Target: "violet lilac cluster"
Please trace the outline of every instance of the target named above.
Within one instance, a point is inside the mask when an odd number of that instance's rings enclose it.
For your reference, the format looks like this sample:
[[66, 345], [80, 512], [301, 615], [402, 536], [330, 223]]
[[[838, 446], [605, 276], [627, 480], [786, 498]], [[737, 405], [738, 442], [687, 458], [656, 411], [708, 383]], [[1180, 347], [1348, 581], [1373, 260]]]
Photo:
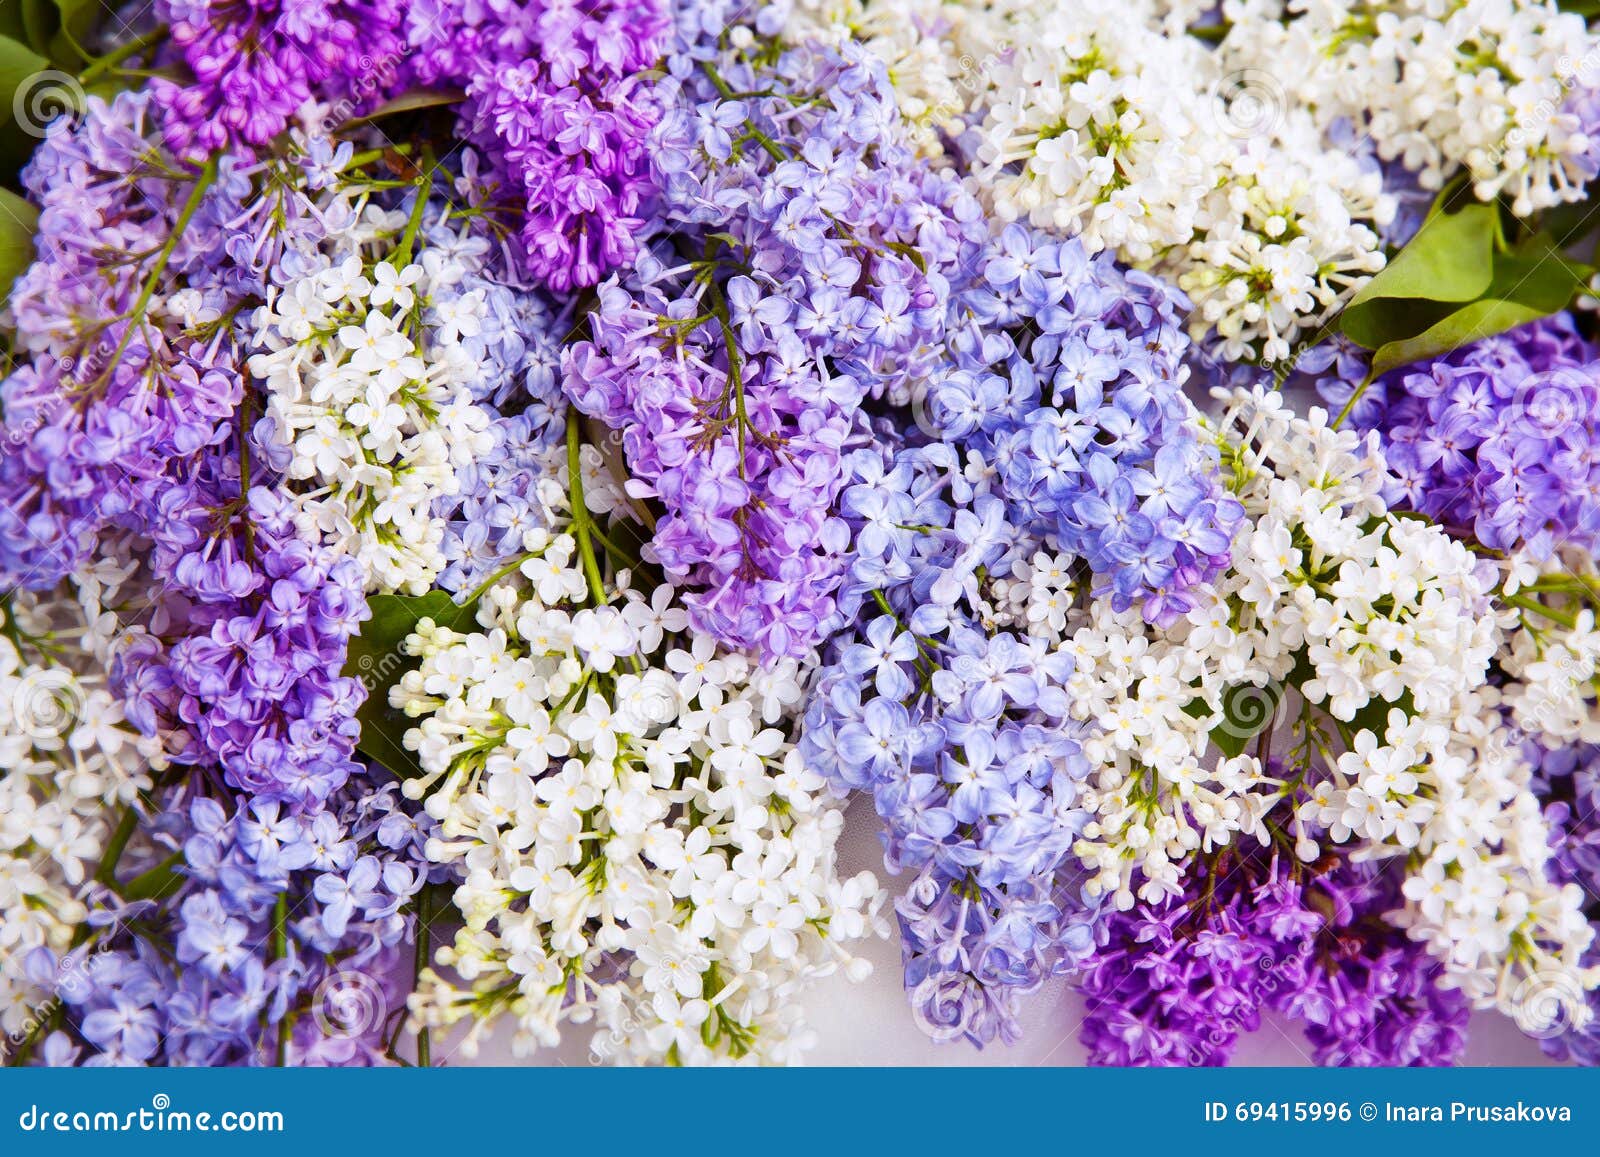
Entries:
[[[1600, 919], [1600, 747], [1588, 742], [1552, 749], [1531, 740], [1525, 744], [1525, 753], [1537, 772], [1536, 788], [1546, 803], [1545, 816], [1552, 833], [1552, 868], [1557, 878], [1582, 887], [1590, 920]], [[1592, 1020], [1582, 1028], [1573, 1027], [1575, 1004], [1581, 998], [1591, 1011], [1600, 1015], [1600, 992], [1577, 993], [1562, 990], [1530, 994], [1531, 1026], [1547, 1056], [1589, 1066], [1600, 1064], [1600, 1021]], [[1592, 948], [1585, 964], [1600, 968], [1600, 950]]]
[[286, 0], [158, 0], [154, 15], [170, 32], [159, 61], [171, 60], [190, 75], [178, 81], [159, 76], [149, 88], [161, 113], [166, 144], [179, 156], [195, 161], [222, 150], [247, 158], [270, 145], [313, 100], [323, 106], [323, 128], [330, 129], [384, 99], [396, 82], [408, 48], [404, 34], [410, 0], [329, 0], [312, 4]]
[[[40, 988], [60, 998], [48, 1029], [37, 1045], [38, 1060], [47, 1065], [368, 1065], [382, 1063], [404, 1007], [399, 948], [417, 934], [416, 898], [430, 878], [423, 850], [428, 821], [405, 812], [395, 785], [364, 779], [343, 788], [316, 814], [298, 813], [269, 802], [191, 794], [158, 823], [152, 856], [171, 850], [184, 864], [155, 900], [115, 901], [95, 914], [90, 942], [63, 955], [41, 947], [29, 955], [25, 966]], [[143, 864], [136, 861], [125, 870], [130, 879]], [[170, 953], [156, 948], [162, 938], [170, 939]]]
[[168, 481], [167, 516], [150, 545], [150, 570], [164, 579], [156, 590], [152, 628], [131, 632], [111, 671], [131, 719], [143, 732], [168, 734], [175, 760], [215, 772], [228, 787], [260, 800], [315, 811], [358, 770], [352, 759], [359, 728], [354, 715], [366, 695], [359, 680], [341, 674], [349, 641], [369, 614], [359, 565], [301, 536], [289, 497], [265, 485], [242, 490], [238, 459], [219, 455], [192, 464], [188, 478]]
[[1118, 611], [1138, 604], [1149, 621], [1168, 625], [1195, 605], [1190, 592], [1222, 573], [1243, 510], [1221, 492], [1215, 451], [1198, 437], [1182, 387], [1189, 372], [1183, 361], [1190, 344], [1179, 319], [1187, 303], [1179, 292], [1153, 277], [1119, 268], [1105, 252], [1091, 262], [1077, 241], [1055, 242], [1021, 225], [1010, 225], [983, 258], [981, 278], [959, 299], [963, 325], [951, 327], [950, 358], [927, 385], [927, 411], [937, 437], [977, 452], [998, 471], [1001, 493], [1022, 524], [1049, 529], [1063, 548], [1086, 561]]
[[[227, 240], [226, 223], [250, 187], [231, 160], [199, 174], [148, 160], [159, 136], [148, 93], [124, 93], [109, 103], [91, 97], [82, 131], [56, 121], [25, 172], [23, 181], [41, 206], [36, 260], [12, 287], [6, 310], [27, 356], [0, 385], [5, 453], [0, 456], [0, 575], [24, 586], [47, 591], [85, 562], [106, 526], [141, 527], [161, 521], [170, 465], [224, 439], [244, 389], [232, 333], [213, 322], [241, 299], [217, 269], [215, 256]], [[188, 318], [150, 308], [158, 299], [186, 309]]]
[[1563, 312], [1381, 376], [1358, 394], [1366, 374], [1361, 356], [1334, 342], [1303, 355], [1297, 369], [1318, 378], [1321, 395], [1337, 407], [1356, 397], [1347, 421], [1354, 429], [1378, 431], [1393, 480], [1385, 495], [1388, 501], [1425, 514], [1497, 551], [1525, 551], [1541, 561], [1565, 544], [1593, 551], [1600, 531], [1600, 356], [1578, 332], [1571, 315]]
[[842, 789], [869, 793], [882, 820], [886, 867], [912, 877], [897, 905], [906, 983], [917, 1023], [935, 1040], [1011, 1041], [1017, 1036], [1017, 999], [1049, 977], [1072, 971], [1095, 946], [1094, 905], [1085, 902], [1072, 846], [1089, 816], [1074, 804], [1090, 768], [1064, 687], [1073, 659], [1042, 641], [986, 627], [980, 575], [1007, 572], [1013, 558], [1042, 544], [1010, 520], [1009, 506], [985, 483], [970, 482], [961, 456], [944, 443], [892, 451], [860, 449], [849, 460], [852, 482], [841, 499], [858, 548], [839, 601], [850, 627], [831, 642], [806, 715], [800, 747], [808, 765]]
[[1365, 865], [1339, 864], [1318, 873], [1271, 849], [1216, 852], [1189, 871], [1183, 895], [1109, 916], [1106, 943], [1088, 964], [1080, 983], [1087, 1010], [1080, 1032], [1091, 1063], [1105, 1065], [1219, 1066], [1227, 1063], [1240, 1036], [1257, 1028], [1265, 1014], [1276, 1013], [1302, 1025], [1316, 1063], [1327, 1065], [1404, 1066], [1451, 1064], [1465, 1048], [1469, 1004], [1459, 992], [1438, 987], [1435, 966], [1424, 950], [1383, 918], [1400, 894], [1392, 874]]
[[466, 89], [458, 133], [481, 153], [497, 186], [487, 200], [507, 199], [520, 219], [521, 254], [531, 275], [557, 293], [592, 286], [633, 257], [648, 214], [652, 190], [647, 141], [657, 115], [647, 82], [639, 75], [654, 64], [664, 44], [668, 21], [659, 0], [599, 0], [583, 4], [491, 0], [482, 4], [429, 6], [429, 19], [414, 14], [410, 27], [415, 55], [406, 68], [418, 82], [432, 86], [453, 85]]
[[907, 401], [913, 381], [935, 363], [952, 305], [952, 282], [968, 265], [984, 232], [975, 204], [949, 176], [915, 170], [911, 155], [892, 135], [897, 115], [881, 64], [860, 50], [806, 46], [764, 62], [730, 50], [699, 62], [679, 53], [659, 96], [666, 110], [650, 145], [663, 203], [659, 229], [628, 275], [605, 283], [588, 321], [590, 337], [567, 350], [564, 386], [580, 410], [621, 431], [634, 495], [656, 500], [666, 512], [655, 528], [653, 552], [670, 577], [694, 591], [686, 598], [697, 626], [727, 642], [771, 655], [803, 655], [831, 617], [849, 535], [832, 508], [844, 483], [843, 452], [860, 431], [857, 414], [868, 397]]

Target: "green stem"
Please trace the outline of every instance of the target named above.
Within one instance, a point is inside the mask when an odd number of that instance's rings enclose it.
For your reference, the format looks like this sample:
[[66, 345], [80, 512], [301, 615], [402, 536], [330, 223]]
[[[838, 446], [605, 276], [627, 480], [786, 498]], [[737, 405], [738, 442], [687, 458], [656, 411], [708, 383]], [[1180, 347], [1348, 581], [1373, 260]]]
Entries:
[[[431, 952], [430, 922], [432, 917], [429, 886], [425, 883], [416, 898], [416, 921], [413, 991], [423, 971], [428, 965]], [[431, 1044], [430, 1033], [425, 1025], [418, 1029], [416, 1040], [417, 1066], [422, 1067], [431, 1067]]]
[[1369, 374], [1360, 386], [1356, 388], [1339, 413], [1331, 424], [1331, 429], [1338, 430], [1372, 383], [1375, 375]]
[[352, 155], [344, 167], [348, 170], [373, 163], [390, 153], [396, 153], [407, 156], [412, 150], [413, 146], [408, 142], [404, 142], [387, 146], [383, 148], [369, 149]]
[[427, 200], [429, 196], [437, 167], [430, 156], [423, 161], [426, 167], [422, 177], [417, 184], [417, 192], [411, 215], [399, 246], [392, 259], [392, 263], [397, 270], [401, 269], [410, 264], [416, 238], [419, 233]]
[[[747, 132], [775, 161], [782, 162], [788, 159], [788, 155], [768, 136], [747, 119], [745, 123]], [[699, 67], [726, 100], [737, 99], [734, 91], [710, 62], [702, 60]]]
[[109, 887], [115, 888], [115, 874], [118, 863], [138, 825], [140, 817], [135, 803], [129, 803], [125, 808], [108, 842], [100, 863], [94, 875], [95, 880]]
[[217, 178], [220, 154], [214, 154], [206, 163], [195, 183], [172, 229], [171, 235], [158, 254], [154, 266], [143, 284], [140, 295], [128, 317], [128, 323], [115, 351], [107, 365], [107, 375], [119, 361], [131, 340], [136, 327], [142, 322], [159, 281], [178, 243], [198, 209], [206, 192]]
[[487, 591], [504, 578], [517, 571], [523, 563], [533, 556], [524, 554], [517, 557], [511, 562], [503, 566], [487, 577], [471, 594], [462, 606], [470, 606], [479, 601]]
[[167, 37], [169, 30], [166, 25], [161, 25], [146, 34], [130, 41], [91, 63], [78, 77], [80, 84], [86, 85], [101, 74], [114, 67], [135, 54], [162, 41]]
[[573, 520], [574, 537], [577, 541], [584, 572], [588, 580], [592, 597], [597, 605], [604, 605], [606, 601], [603, 584], [590, 532], [590, 516], [585, 504], [581, 468], [581, 441], [579, 433], [581, 417], [575, 407], [569, 407], [567, 418], [567, 451], [569, 474], [569, 488]]
[[1507, 604], [1538, 614], [1569, 629], [1576, 628], [1576, 617], [1544, 605], [1520, 594], [1504, 596]]
[[[282, 892], [276, 897], [269, 947], [269, 960], [275, 961], [283, 958], [287, 948], [288, 892]], [[286, 1012], [285, 1019], [278, 1024], [275, 1044], [274, 1065], [283, 1068], [287, 1062], [288, 1045], [291, 1033], [291, 1022]]]

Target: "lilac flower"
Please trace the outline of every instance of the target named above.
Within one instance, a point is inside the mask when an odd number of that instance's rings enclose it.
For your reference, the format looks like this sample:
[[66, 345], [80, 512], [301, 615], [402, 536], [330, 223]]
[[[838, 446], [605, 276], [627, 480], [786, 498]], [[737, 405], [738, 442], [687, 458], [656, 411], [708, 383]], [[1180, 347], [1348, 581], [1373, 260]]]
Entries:
[[726, 50], [694, 67], [682, 46], [656, 96], [664, 112], [651, 140], [651, 159], [663, 200], [652, 243], [629, 275], [607, 281], [588, 320], [590, 337], [567, 350], [564, 387], [579, 409], [620, 430], [631, 474], [630, 491], [665, 508], [650, 546], [669, 576], [695, 592], [687, 598], [697, 626], [730, 643], [775, 655], [802, 654], [817, 642], [842, 574], [847, 532], [832, 510], [844, 480], [840, 457], [867, 399], [907, 402], [913, 382], [936, 365], [951, 303], [951, 285], [984, 232], [974, 204], [952, 178], [920, 171], [893, 134], [895, 109], [881, 65], [859, 49], [795, 48], [771, 60]]
[[928, 411], [935, 433], [978, 452], [999, 471], [1001, 496], [1015, 508], [1019, 523], [1049, 528], [1064, 548], [1085, 559], [1118, 610], [1140, 603], [1151, 621], [1170, 623], [1193, 605], [1186, 591], [1220, 573], [1242, 511], [1220, 491], [1214, 455], [1200, 440], [1180, 388], [1187, 373], [1181, 361], [1189, 345], [1178, 320], [1182, 295], [1147, 276], [1121, 271], [1106, 254], [1089, 263], [1077, 242], [1050, 243], [1013, 224], [995, 241], [981, 278], [960, 301], [969, 326], [949, 342], [954, 358], [928, 386]]
[[48, 590], [83, 563], [106, 525], [136, 525], [173, 500], [164, 473], [170, 463], [216, 443], [244, 392], [231, 334], [214, 324], [185, 326], [151, 313], [150, 304], [183, 287], [198, 314], [217, 317], [239, 301], [214, 268], [226, 223], [250, 188], [229, 160], [210, 178], [189, 173], [176, 180], [164, 163], [152, 163], [147, 94], [124, 93], [109, 105], [93, 97], [79, 125], [58, 119], [25, 172], [25, 184], [42, 209], [36, 259], [13, 287], [7, 308], [28, 356], [0, 384], [6, 453], [0, 456], [0, 572], [13, 584]]
[[529, 273], [557, 292], [595, 285], [610, 271], [633, 260], [652, 189], [646, 143], [656, 114], [640, 75], [656, 61], [668, 24], [657, 0], [600, 0], [582, 5], [502, 0], [485, 5], [443, 5], [432, 20], [411, 22], [411, 46], [421, 51], [407, 67], [423, 83], [466, 88], [459, 132], [479, 150], [502, 187], [494, 196], [509, 195], [522, 215], [522, 256]]
[[1080, 1032], [1094, 1064], [1202, 1066], [1226, 1064], [1240, 1036], [1256, 1029], [1268, 1009], [1302, 1022], [1318, 1064], [1403, 1066], [1453, 1063], [1464, 1049], [1468, 1004], [1458, 992], [1437, 987], [1434, 967], [1424, 950], [1382, 919], [1383, 912], [1400, 904], [1392, 875], [1360, 865], [1337, 865], [1320, 873], [1267, 849], [1208, 855], [1189, 868], [1182, 896], [1111, 915], [1106, 926], [1107, 940], [1083, 972], [1082, 988], [1087, 1009]]
[[328, 129], [384, 99], [397, 81], [406, 50], [401, 27], [409, 5], [405, 0], [320, 0], [313, 4], [287, 0], [157, 0], [156, 16], [170, 27], [170, 55], [192, 75], [186, 84], [159, 77], [151, 85], [168, 146], [180, 156], [196, 160], [223, 149], [248, 159], [280, 135], [309, 100], [323, 101], [330, 107]]
[[906, 985], [918, 1024], [936, 1040], [966, 1039], [980, 1045], [1016, 1037], [1016, 998], [1051, 976], [1071, 970], [1095, 946], [1094, 911], [1084, 901], [1071, 845], [1089, 817], [1075, 806], [1079, 783], [1090, 771], [1061, 686], [1071, 672], [1071, 660], [1038, 642], [984, 626], [978, 572], [1006, 573], [1018, 552], [1040, 543], [1008, 521], [1008, 508], [990, 493], [974, 493], [949, 446], [936, 444], [890, 452], [882, 447], [855, 451], [847, 461], [854, 482], [842, 494], [841, 509], [856, 531], [856, 557], [840, 593], [840, 617], [850, 625], [828, 649], [799, 741], [807, 764], [842, 788], [869, 791], [883, 821], [886, 865], [915, 875], [898, 904]]
[[[1545, 804], [1545, 818], [1550, 827], [1553, 853], [1550, 863], [1556, 880], [1579, 885], [1585, 891], [1587, 916], [1593, 922], [1600, 919], [1600, 760], [1600, 748], [1588, 742], [1552, 750], [1530, 740], [1523, 746], [1524, 753], [1536, 769], [1535, 790]], [[1548, 1021], [1532, 1025], [1547, 1056], [1587, 1066], [1600, 1065], [1600, 1019], [1591, 1018], [1586, 1027], [1575, 1030], [1569, 1026], [1573, 1010], [1562, 1005], [1571, 993], [1534, 994], [1536, 999], [1549, 998], [1550, 1007], [1535, 1010]], [[1600, 993], [1592, 990], [1584, 996], [1591, 1013], [1600, 1013]], [[1584, 963], [1590, 966], [1600, 965], [1600, 950], [1592, 947]]]
[[[1540, 561], [1565, 544], [1593, 551], [1600, 533], [1600, 358], [1579, 335], [1570, 314], [1561, 313], [1384, 375], [1368, 386], [1352, 407], [1348, 421], [1358, 429], [1378, 429], [1393, 478], [1385, 499], [1425, 514], [1497, 551], [1526, 551]], [[1345, 404], [1366, 376], [1362, 358], [1331, 345], [1302, 356], [1299, 371], [1316, 376], [1323, 396], [1333, 405]]]
[[[143, 911], [116, 914], [87, 958], [68, 968], [43, 949], [48, 973], [74, 979], [57, 990], [64, 1006], [59, 1025], [33, 1057], [42, 1064], [293, 1064], [385, 1064], [387, 1014], [404, 999], [397, 987], [401, 949], [416, 933], [411, 903], [436, 869], [426, 868], [422, 845], [431, 821], [403, 810], [395, 783], [364, 775], [341, 789], [316, 816], [286, 817], [230, 799], [231, 813], [216, 799], [175, 794], [173, 834], [188, 831], [177, 889]], [[289, 846], [302, 839], [348, 846], [353, 853], [336, 865], [305, 858], [296, 870], [264, 852], [263, 818]], [[164, 954], [134, 928], [159, 930], [174, 947]], [[159, 845], [145, 855], [165, 855]]]

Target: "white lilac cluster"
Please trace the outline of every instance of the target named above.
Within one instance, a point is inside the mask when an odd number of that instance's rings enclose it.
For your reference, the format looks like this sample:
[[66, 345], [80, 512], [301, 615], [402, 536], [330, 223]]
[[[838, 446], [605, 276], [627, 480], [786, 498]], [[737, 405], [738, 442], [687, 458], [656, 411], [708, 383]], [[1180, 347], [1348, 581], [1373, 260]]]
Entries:
[[1480, 200], [1506, 195], [1516, 213], [1525, 215], [1582, 197], [1585, 184], [1595, 176], [1600, 143], [1588, 138], [1600, 69], [1600, 44], [1580, 14], [1560, 11], [1554, 0], [1227, 0], [1222, 9], [1231, 26], [1218, 51], [1225, 69], [1264, 76], [1293, 103], [1311, 110], [1325, 127], [1343, 119], [1371, 138], [1383, 160], [1400, 162], [1426, 189], [1437, 189], [1457, 172], [1466, 172]]
[[980, 0], [966, 3], [938, 0], [795, 0], [789, 11], [786, 31], [791, 39], [819, 39], [831, 43], [858, 42], [885, 63], [907, 138], [924, 157], [940, 159], [968, 128], [981, 120], [981, 103], [992, 71], [1008, 51], [1011, 18], [1020, 8], [1015, 0]]
[[1076, 850], [1095, 875], [1089, 887], [1124, 909], [1182, 894], [1186, 859], [1244, 837], [1281, 845], [1309, 863], [1333, 845], [1350, 844], [1358, 857], [1405, 857], [1407, 908], [1394, 917], [1445, 964], [1451, 982], [1481, 1003], [1514, 1007], [1531, 977], [1566, 976], [1563, 992], [1588, 981], [1577, 966], [1590, 938], [1577, 889], [1557, 887], [1545, 873], [1550, 834], [1488, 677], [1511, 617], [1492, 608], [1492, 567], [1426, 521], [1389, 512], [1381, 498], [1386, 468], [1374, 440], [1331, 428], [1322, 410], [1297, 418], [1277, 394], [1237, 390], [1215, 429], [1232, 490], [1248, 514], [1228, 571], [1187, 618], [1164, 632], [1075, 595], [1067, 558], [1039, 554], [994, 586], [998, 618], [1065, 646], [1076, 660], [1068, 686], [1077, 716], [1097, 729], [1084, 748], [1095, 765], [1082, 802], [1095, 814]]
[[405, 788], [440, 824], [427, 855], [463, 873], [454, 899], [465, 925], [424, 976], [410, 1007], [416, 1023], [440, 1028], [471, 1017], [470, 1049], [483, 1025], [506, 1013], [516, 1022], [515, 1047], [524, 1052], [557, 1043], [563, 1022], [594, 1025], [594, 1056], [619, 1063], [793, 1060], [809, 1041], [795, 996], [809, 983], [842, 967], [855, 979], [870, 969], [845, 946], [864, 935], [881, 933], [882, 893], [870, 872], [840, 880], [834, 855], [843, 811], [801, 762], [789, 735], [807, 675], [793, 659], [764, 666], [687, 632], [687, 616], [670, 586], [645, 594], [631, 588], [625, 570], [603, 587], [590, 550], [586, 510], [620, 503], [588, 469], [571, 514], [561, 484], [548, 477], [539, 489], [549, 530], [528, 531], [520, 574], [487, 590], [476, 614], [481, 631], [463, 634], [424, 621], [407, 645], [422, 661], [392, 692], [391, 701], [420, 723], [405, 736], [426, 774]]
[[1516, 556], [1507, 561], [1502, 597], [1516, 612], [1515, 626], [1508, 631], [1498, 664], [1510, 680], [1500, 689], [1503, 703], [1515, 727], [1550, 746], [1600, 742], [1600, 635], [1596, 628], [1594, 605], [1600, 601], [1600, 575], [1585, 551], [1564, 548], [1540, 565]]
[[1296, 729], [1306, 781], [1293, 801], [1297, 823], [1335, 843], [1356, 842], [1360, 855], [1405, 857], [1407, 907], [1393, 917], [1445, 965], [1447, 984], [1461, 989], [1477, 1003], [1516, 1010], [1530, 982], [1578, 991], [1595, 981], [1578, 967], [1593, 933], [1583, 917], [1581, 888], [1555, 885], [1547, 871], [1551, 836], [1530, 786], [1531, 775], [1486, 683], [1509, 619], [1491, 603], [1495, 570], [1427, 521], [1387, 513], [1381, 504], [1382, 463], [1369, 434], [1364, 464], [1353, 459], [1362, 442], [1355, 433], [1332, 431], [1322, 410], [1295, 418], [1278, 397], [1235, 392], [1220, 430], [1237, 452], [1232, 464], [1239, 496], [1256, 522], [1250, 549], [1235, 556], [1248, 585], [1239, 592], [1277, 631], [1303, 637], [1304, 677], [1295, 684], [1306, 703], [1323, 708], [1323, 719], [1308, 714]]
[[94, 875], [116, 823], [116, 815], [151, 786], [151, 770], [163, 766], [159, 744], [141, 737], [124, 724], [122, 702], [108, 693], [101, 675], [73, 669], [54, 656], [76, 653], [83, 618], [74, 604], [38, 603], [17, 593], [0, 612], [0, 770], [0, 912], [0, 1032], [25, 1034], [59, 977], [39, 977], [26, 960], [35, 949], [45, 948], [61, 957], [82, 940]]
[[902, 110], [924, 152], [966, 166], [973, 186], [997, 216], [1080, 237], [1090, 253], [1110, 248], [1125, 262], [1172, 276], [1196, 303], [1189, 326], [1196, 339], [1215, 332], [1226, 358], [1285, 359], [1299, 337], [1320, 327], [1385, 263], [1379, 233], [1395, 213], [1376, 167], [1329, 143], [1306, 109], [1287, 108], [1249, 74], [1228, 73], [1209, 45], [1163, 24], [1161, 8], [1147, 0], [1074, 0], [1070, 3], [957, 5], [930, 0], [848, 0], [796, 8], [790, 35], [853, 34], [884, 58]]
[[389, 212], [369, 202], [349, 214], [347, 227], [335, 230], [255, 312], [250, 370], [268, 396], [267, 414], [306, 529], [361, 563], [370, 589], [423, 594], [447, 562], [441, 547], [447, 523], [432, 510], [436, 500], [459, 492], [459, 472], [492, 446], [488, 414], [472, 401], [481, 366], [465, 344], [479, 333], [484, 305], [481, 291], [454, 292], [469, 270], [448, 252], [425, 248], [412, 260], [420, 213]]

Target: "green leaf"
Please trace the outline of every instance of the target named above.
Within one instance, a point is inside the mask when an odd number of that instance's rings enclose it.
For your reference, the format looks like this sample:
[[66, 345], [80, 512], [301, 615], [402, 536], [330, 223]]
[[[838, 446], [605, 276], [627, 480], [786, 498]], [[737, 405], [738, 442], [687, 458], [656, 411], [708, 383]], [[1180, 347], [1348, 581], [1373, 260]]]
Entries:
[[459, 90], [439, 91], [412, 91], [390, 99], [371, 112], [344, 122], [339, 128], [343, 129], [372, 122], [401, 113], [451, 105], [465, 100], [465, 93]]
[[1472, 303], [1449, 315], [1414, 337], [1385, 344], [1374, 352], [1370, 374], [1377, 377], [1390, 370], [1428, 358], [1442, 355], [1477, 340], [1497, 334], [1538, 319], [1548, 312], [1503, 300], [1485, 300]]
[[1564, 309], [1593, 270], [1566, 259], [1553, 237], [1539, 234], [1510, 249], [1500, 244], [1498, 207], [1474, 202], [1452, 213], [1436, 209], [1414, 239], [1350, 302], [1341, 319], [1341, 330], [1352, 340], [1373, 352], [1372, 376], [1442, 353]]
[[119, 894], [126, 900], [157, 900], [177, 890], [184, 878], [177, 868], [184, 863], [184, 853], [180, 851], [174, 853], [161, 863], [139, 875], [119, 889]]
[[1564, 309], [1585, 283], [1591, 271], [1566, 259], [1547, 237], [1537, 235], [1508, 253], [1495, 255], [1491, 280], [1482, 298], [1445, 315], [1419, 334], [1383, 345], [1375, 352], [1371, 372], [1376, 376], [1396, 367], [1441, 354]]
[[7, 298], [16, 279], [26, 270], [33, 259], [34, 239], [38, 217], [37, 210], [26, 200], [0, 187], [0, 304]]
[[404, 749], [403, 736], [415, 723], [389, 705], [389, 690], [415, 662], [401, 651], [401, 645], [425, 617], [438, 625], [464, 633], [476, 630], [476, 601], [459, 607], [446, 592], [435, 590], [422, 596], [376, 595], [367, 600], [372, 615], [363, 625], [361, 633], [351, 640], [342, 675], [359, 680], [367, 690], [366, 699], [357, 714], [361, 727], [358, 749], [403, 779], [422, 774], [414, 753]]
[[52, 68], [51, 62], [19, 40], [8, 36], [0, 36], [0, 180], [15, 184], [15, 176], [32, 152], [42, 134], [42, 126], [35, 123], [19, 124], [15, 112], [19, 102], [27, 115], [41, 114], [56, 108], [54, 93], [60, 90], [50, 83], [51, 78], [34, 79]]
[[1392, 703], [1377, 695], [1357, 712], [1349, 723], [1352, 733], [1365, 729], [1371, 731], [1380, 739], [1384, 736], [1388, 723], [1388, 717], [1391, 710], [1399, 709], [1408, 717], [1415, 716], [1415, 706], [1413, 697], [1410, 691], [1403, 691]]
[[13, 105], [17, 92], [39, 73], [50, 69], [51, 61], [20, 41], [7, 37], [0, 37], [0, 121], [12, 121], [13, 117]]
[[0, 37], [15, 41], [27, 43], [27, 29], [23, 16], [22, 5], [6, 3], [0, 0]]
[[1345, 308], [1340, 327], [1350, 339], [1370, 350], [1418, 333], [1452, 311], [1446, 303], [1468, 303], [1482, 296], [1492, 284], [1497, 208], [1475, 202], [1454, 213], [1434, 212], [1414, 237], [1381, 272], [1372, 278]]
[[89, 62], [77, 46], [87, 46], [93, 34], [97, 21], [105, 11], [99, 0], [47, 0], [56, 10], [56, 32], [49, 41], [50, 55], [59, 63], [76, 69]]
[[59, 10], [52, 0], [20, 0], [18, 7], [27, 45], [44, 55], [51, 56], [51, 43], [60, 30], [61, 22]]

